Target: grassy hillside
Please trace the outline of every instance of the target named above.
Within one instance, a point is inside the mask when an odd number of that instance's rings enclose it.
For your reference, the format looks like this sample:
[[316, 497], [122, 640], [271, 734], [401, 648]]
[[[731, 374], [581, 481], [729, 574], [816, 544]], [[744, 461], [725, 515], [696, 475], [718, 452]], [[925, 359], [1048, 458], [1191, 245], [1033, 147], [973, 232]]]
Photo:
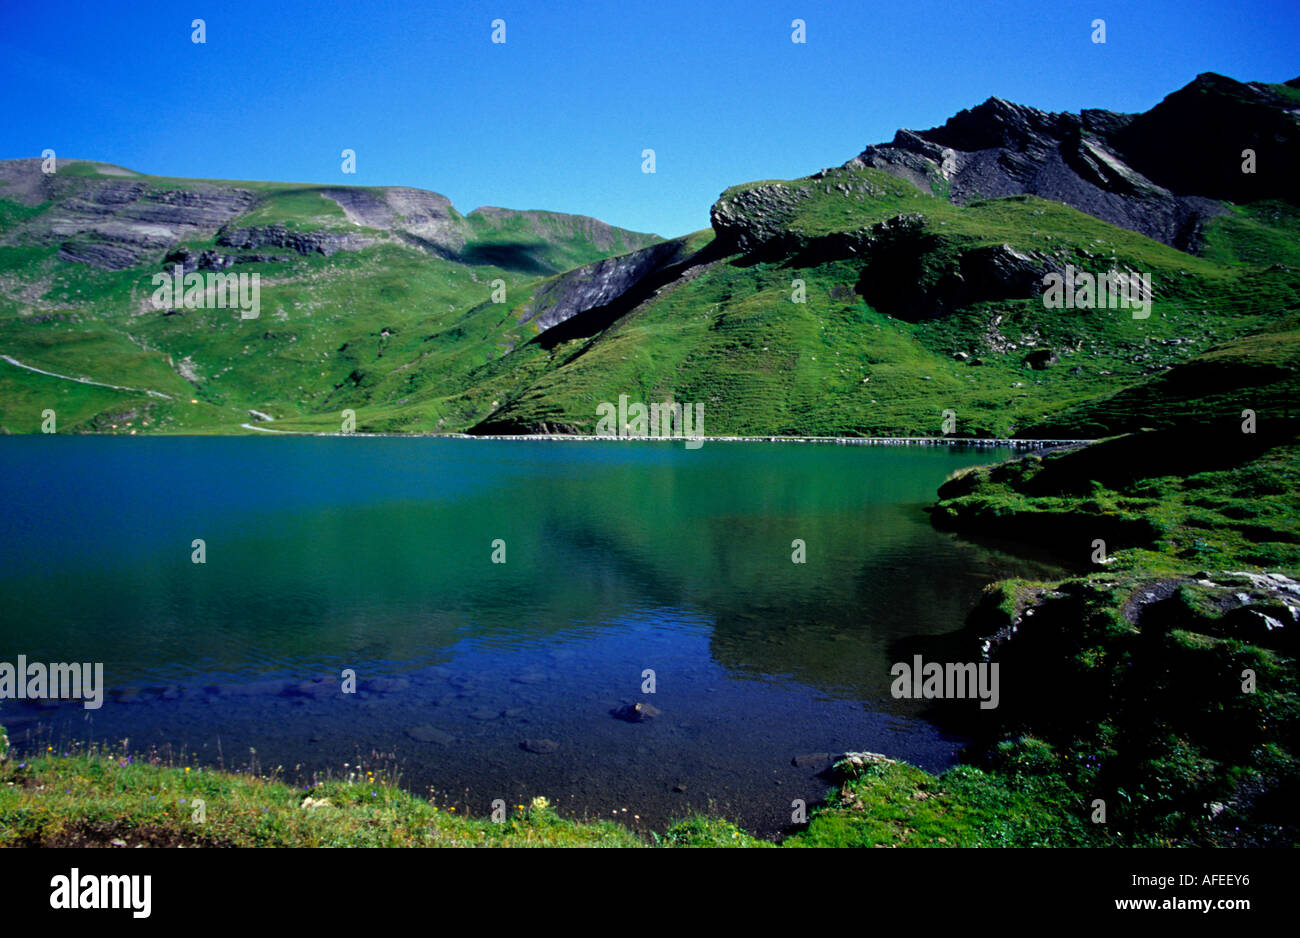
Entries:
[[[573, 215], [485, 209], [462, 216], [447, 204], [445, 220], [402, 228], [405, 220], [384, 218], [380, 229], [352, 222], [334, 197], [340, 188], [125, 177], [146, 187], [144, 200], [175, 201], [196, 187], [205, 192], [246, 191], [249, 208], [205, 235], [157, 250], [149, 262], [114, 271], [61, 258], [69, 209], [94, 197], [80, 186], [123, 180], [119, 172], [96, 172], [96, 164], [74, 163], [59, 168], [52, 198], [27, 205], [13, 183], [0, 190], [0, 352], [37, 369], [106, 384], [156, 391], [167, 397], [96, 389], [0, 363], [0, 425], [11, 432], [36, 432], [45, 408], [56, 410], [59, 431], [158, 432], [238, 432], [253, 408], [277, 418], [330, 414], [321, 425], [337, 431], [341, 409], [354, 408], [363, 427], [365, 408], [381, 403], [396, 410], [395, 427], [414, 421], [423, 430], [464, 427], [467, 419], [427, 402], [463, 389], [467, 373], [504, 353], [526, 335], [510, 314], [531, 283], [560, 271], [658, 241]], [[261, 316], [247, 320], [231, 309], [159, 310], [151, 306], [152, 274], [173, 268], [161, 255], [199, 257], [206, 251], [247, 260], [229, 270], [261, 275]], [[364, 238], [370, 245], [328, 254], [262, 246], [251, 251], [220, 243], [223, 232], [273, 227], [320, 236]], [[505, 303], [491, 302], [497, 281], [505, 288]], [[71, 236], [93, 242], [95, 231]]]
[[[1096, 435], [1106, 427], [1078, 419], [1052, 421], [1128, 388], [1143, 387], [1170, 369], [1242, 337], [1295, 329], [1300, 313], [1300, 239], [1295, 238], [1298, 210], [1280, 203], [1244, 207], [1211, 223], [1207, 257], [1193, 256], [1061, 205], [1026, 195], [957, 206], [874, 169], [834, 170], [817, 179], [739, 187], [724, 194], [723, 202], [758, 187], [768, 204], [750, 209], [756, 226], [782, 232], [779, 249], [760, 260], [741, 254], [702, 258], [700, 265], [594, 337], [580, 337], [547, 349], [535, 338], [481, 373], [494, 398], [507, 397], [493, 420], [524, 429], [544, 424], [592, 432], [596, 404], [626, 393], [635, 399], [705, 402], [707, 432], [721, 434], [938, 435], [945, 408], [955, 411], [959, 435]], [[908, 290], [944, 283], [967, 259], [1005, 245], [1040, 274], [1054, 264], [1098, 273], [1113, 268], [1150, 273], [1155, 296], [1150, 318], [1137, 319], [1126, 309], [1046, 309], [1038, 295], [974, 301], [933, 316], [909, 315]], [[836, 257], [826, 243], [836, 235], [855, 235], [902, 215], [910, 228], [886, 263], [867, 267], [859, 256]], [[1243, 355], [1263, 350], [1270, 340], [1236, 346]], [[804, 281], [804, 302], [795, 302], [796, 280]], [[799, 193], [787, 202], [776, 190]]]
[[[935, 157], [938, 146], [912, 134], [913, 150], [891, 145], [801, 179], [752, 182], [726, 189], [712, 209], [713, 228], [667, 242], [573, 215], [484, 207], [463, 215], [441, 196], [420, 190], [159, 178], [100, 163], [65, 161], [48, 177], [35, 159], [0, 162], [0, 354], [59, 378], [0, 361], [0, 428], [36, 433], [45, 409], [56, 410], [60, 431], [237, 433], [251, 418], [265, 429], [337, 432], [348, 409], [361, 432], [593, 432], [598, 404], [619, 400], [703, 403], [706, 435], [940, 435], [950, 411], [957, 436], [1101, 436], [1146, 425], [1147, 420], [1215, 419], [1248, 407], [1276, 411], [1293, 391], [1293, 337], [1300, 325], [1300, 210], [1273, 176], [1242, 185], [1258, 202], [1180, 204], [1197, 229], [1156, 240], [1030, 193], [983, 199], [971, 186], [977, 154], [962, 153], [957, 176]], [[1004, 147], [1023, 131], [1065, 160], [1092, 180], [1083, 206], [1136, 219], [1178, 201], [1135, 173], [1098, 170], [1099, 136], [1082, 158], [1048, 133], [1052, 116], [993, 100], [953, 119]], [[1291, 135], [1293, 88], [1248, 85], [1206, 74], [1144, 117], [1110, 115], [1144, 161], [1159, 155], [1164, 131], [1137, 132], [1183, 100], [1211, 95], [1219, 120]], [[176, 262], [262, 276], [262, 313], [254, 320], [229, 310], [154, 309], [150, 276]], [[1155, 298], [1147, 318], [1124, 308], [1050, 309], [1043, 304], [1043, 275], [1069, 268], [1098, 275], [1116, 269], [1149, 276]], [[1043, 157], [1007, 150], [1010, 163]]]

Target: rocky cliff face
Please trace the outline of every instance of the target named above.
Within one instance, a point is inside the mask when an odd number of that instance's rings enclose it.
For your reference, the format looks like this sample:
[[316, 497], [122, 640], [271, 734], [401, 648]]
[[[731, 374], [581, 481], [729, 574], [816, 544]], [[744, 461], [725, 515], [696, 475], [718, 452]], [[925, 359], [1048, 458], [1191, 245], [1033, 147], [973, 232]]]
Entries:
[[301, 255], [317, 253], [329, 256], [342, 250], [357, 251], [377, 243], [377, 238], [352, 233], [306, 232], [291, 230], [281, 225], [270, 225], [236, 229], [222, 232], [217, 236], [217, 245], [245, 250], [269, 246], [289, 249]]
[[544, 284], [522, 310], [520, 323], [535, 322], [540, 333], [590, 310], [613, 303], [651, 275], [682, 258], [683, 242], [678, 239], [661, 243], [624, 255], [603, 260], [568, 272]]
[[[919, 132], [900, 130], [891, 143], [868, 147], [845, 166], [867, 166], [884, 170], [921, 188], [946, 187], [953, 202], [1026, 193], [1062, 202], [1103, 220], [1187, 251], [1199, 248], [1204, 220], [1224, 210], [1217, 200], [1249, 201], [1271, 197], [1297, 200], [1297, 177], [1285, 169], [1300, 161], [1300, 111], [1286, 97], [1262, 84], [1245, 84], [1207, 72], [1144, 114], [1133, 115], [1086, 109], [1081, 114], [1049, 113], [995, 98], [950, 118], [943, 126]], [[1242, 173], [1242, 150], [1255, 149], [1258, 172]]]
[[346, 188], [324, 190], [322, 194], [340, 206], [350, 222], [361, 227], [396, 233], [405, 240], [439, 254], [450, 255], [460, 250], [467, 239], [466, 225], [446, 197], [434, 192], [404, 187], [388, 187], [381, 189]]
[[[0, 178], [9, 183], [4, 192], [30, 205], [50, 201], [55, 203], [49, 210], [5, 232], [4, 244], [59, 244], [61, 259], [114, 270], [127, 268], [156, 259], [183, 241], [208, 238], [230, 221], [249, 211], [258, 198], [254, 191], [235, 186], [199, 183], [184, 187], [161, 186], [121, 169], [111, 175], [90, 177], [41, 173], [40, 159], [13, 160], [0, 164]], [[59, 161], [61, 170], [73, 161]]]

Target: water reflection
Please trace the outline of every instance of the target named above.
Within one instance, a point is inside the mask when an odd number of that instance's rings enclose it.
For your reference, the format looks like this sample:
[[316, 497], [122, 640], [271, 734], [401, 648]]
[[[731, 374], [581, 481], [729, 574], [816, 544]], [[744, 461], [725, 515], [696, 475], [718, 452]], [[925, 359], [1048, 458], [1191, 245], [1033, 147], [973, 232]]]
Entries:
[[[716, 443], [692, 452], [669, 444], [537, 443], [444, 440], [0, 438], [5, 509], [0, 525], [0, 659], [103, 661], [117, 703], [93, 715], [5, 703], [3, 717], [20, 741], [41, 734], [190, 746], [206, 759], [255, 747], [263, 760], [321, 770], [372, 749], [398, 754], [408, 784], [458, 794], [466, 808], [545, 791], [578, 813], [606, 814], [634, 803], [645, 823], [661, 825], [689, 810], [723, 810], [760, 832], [781, 828], [789, 797], [817, 797], [822, 784], [788, 762], [798, 753], [870, 747], [937, 769], [950, 762], [959, 744], [924, 721], [911, 703], [887, 698], [890, 643], [957, 627], [983, 584], [1006, 575], [1050, 575], [1052, 568], [933, 531], [921, 508], [950, 470], [1006, 455], [986, 451]], [[644, 726], [611, 719], [610, 709], [637, 697], [644, 668], [656, 670], [661, 717]], [[324, 686], [346, 666], [363, 678], [363, 693], [346, 699]], [[207, 563], [191, 564], [190, 543], [205, 539]], [[557, 745], [544, 755], [520, 746], [539, 737]], [[496, 539], [506, 542], [506, 563], [490, 561]], [[806, 563], [790, 561], [796, 538], [805, 544]]]

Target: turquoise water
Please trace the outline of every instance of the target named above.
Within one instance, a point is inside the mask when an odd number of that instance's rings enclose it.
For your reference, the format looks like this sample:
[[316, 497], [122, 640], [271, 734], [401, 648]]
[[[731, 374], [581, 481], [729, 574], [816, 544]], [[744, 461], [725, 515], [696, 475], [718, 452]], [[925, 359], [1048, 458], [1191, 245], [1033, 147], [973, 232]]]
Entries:
[[[396, 765], [405, 785], [477, 815], [542, 793], [572, 815], [609, 816], [651, 829], [696, 810], [723, 814], [766, 834], [788, 824], [792, 798], [817, 799], [826, 785], [790, 760], [800, 754], [869, 748], [937, 770], [951, 763], [961, 743], [930, 724], [915, 704], [888, 695], [892, 643], [957, 628], [983, 585], [1005, 575], [1046, 575], [1054, 569], [933, 531], [923, 510], [948, 472], [1007, 456], [1005, 450], [714, 443], [689, 451], [679, 444], [333, 438], [1, 437], [0, 661], [103, 661], [110, 693], [103, 708], [4, 701], [0, 716], [19, 745], [130, 739], [132, 748], [189, 752], [211, 764], [281, 766], [300, 780], [362, 760]], [[610, 712], [639, 699], [663, 711], [648, 723], [627, 723]], [[359, 693], [339, 693], [341, 670], [355, 670]], [[807, 563], [791, 563], [794, 539], [805, 542]], [[193, 540], [205, 541], [206, 563], [192, 563]], [[642, 693], [645, 670], [654, 671], [655, 694]], [[492, 563], [497, 540], [504, 542], [505, 563]]]

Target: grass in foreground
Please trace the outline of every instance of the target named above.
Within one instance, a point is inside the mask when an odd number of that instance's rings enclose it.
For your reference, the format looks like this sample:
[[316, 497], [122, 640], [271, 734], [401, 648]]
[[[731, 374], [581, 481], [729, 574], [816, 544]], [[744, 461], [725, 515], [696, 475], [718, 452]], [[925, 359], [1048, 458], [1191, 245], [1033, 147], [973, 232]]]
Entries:
[[270, 778], [184, 766], [154, 764], [103, 751], [65, 755], [51, 753], [23, 762], [10, 759], [0, 769], [0, 846], [355, 847], [426, 847], [637, 846], [643, 843], [636, 834], [610, 821], [580, 823], [561, 819], [543, 798], [512, 807], [503, 823], [460, 817], [397, 787], [391, 781], [364, 772], [302, 788]]
[[[503, 822], [460, 816], [396, 786], [392, 780], [361, 771], [349, 777], [297, 788], [275, 778], [139, 761], [130, 756], [100, 751], [68, 754], [49, 753], [23, 761], [13, 757], [0, 764], [0, 847], [44, 846], [283, 847], [771, 847], [724, 819], [695, 816], [647, 838], [610, 821], [578, 821], [561, 818], [544, 797], [510, 807]], [[852, 771], [826, 805], [813, 811], [807, 828], [783, 841], [788, 846], [961, 846], [1102, 845], [1106, 835], [1087, 829], [1067, 790], [1033, 781], [1022, 784], [964, 766], [937, 777], [906, 764], [889, 762]]]

